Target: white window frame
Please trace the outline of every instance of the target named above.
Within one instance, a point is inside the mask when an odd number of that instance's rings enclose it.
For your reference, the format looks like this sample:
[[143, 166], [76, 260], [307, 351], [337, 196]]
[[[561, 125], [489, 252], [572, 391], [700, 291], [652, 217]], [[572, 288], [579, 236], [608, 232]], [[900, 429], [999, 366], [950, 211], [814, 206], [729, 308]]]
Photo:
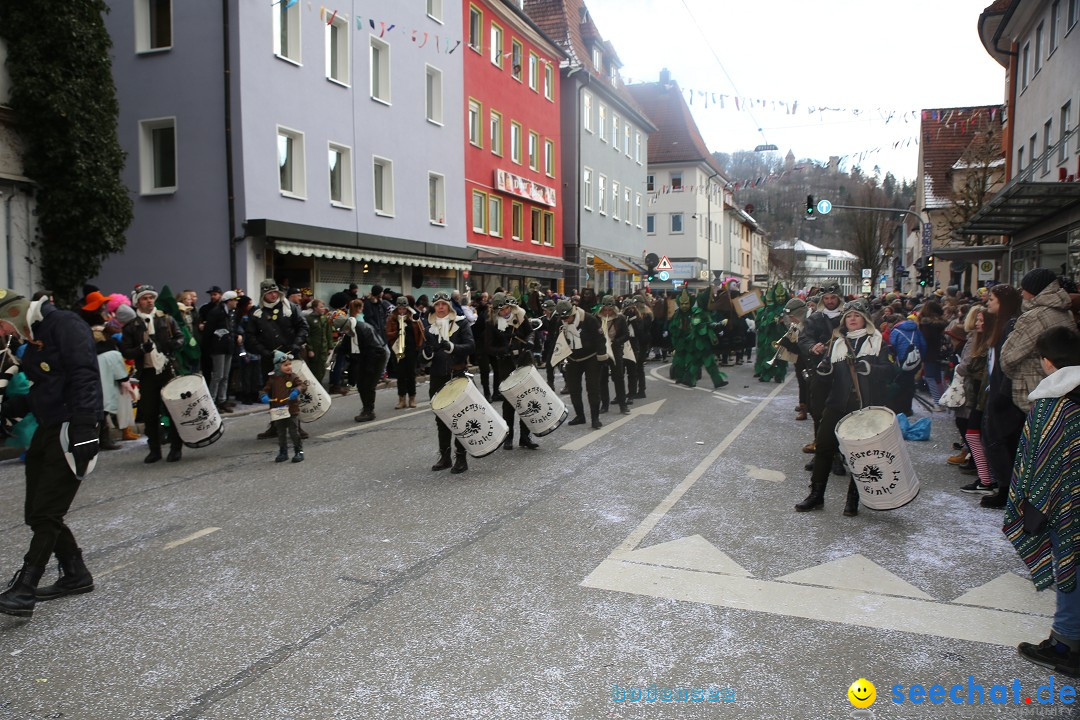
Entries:
[[1030, 43], [1025, 43], [1021, 51], [1021, 68], [1022, 90], [1027, 88], [1031, 79], [1030, 68]]
[[624, 154], [627, 158], [631, 158], [631, 144], [632, 128], [629, 123], [624, 123], [623, 138], [623, 150]]
[[612, 135], [611, 140], [613, 149], [617, 154], [620, 149], [620, 145], [621, 133], [620, 129], [621, 125], [621, 120], [618, 114], [613, 112], [612, 115]]
[[593, 169], [586, 166], [583, 170], [582, 190], [583, 204], [584, 210], [593, 211], [592, 198], [592, 185]]
[[529, 64], [528, 73], [528, 87], [535, 92], [539, 92], [539, 58], [534, 52], [530, 50], [528, 60]]
[[553, 247], [554, 243], [554, 212], [545, 209], [542, 214], [542, 219], [543, 233], [542, 244], [548, 247]]
[[[685, 234], [685, 222], [683, 213], [671, 213], [670, 218], [670, 230], [671, 234]], [[675, 230], [676, 220], [678, 220], [679, 229]]]
[[442, 23], [443, 7], [443, 0], [427, 0], [426, 7], [428, 17], [437, 22]]
[[511, 120], [510, 129], [511, 157], [512, 162], [519, 165], [522, 164], [522, 133], [523, 129], [521, 124]]
[[1075, 24], [1080, 20], [1080, 0], [1069, 0], [1069, 9], [1068, 13], [1066, 34], [1070, 31]]
[[544, 140], [544, 170], [546, 176], [554, 178], [555, 174], [555, 148], [553, 140], [546, 138]]
[[[139, 139], [140, 195], [154, 195], [175, 194], [178, 188], [178, 156], [179, 158], [177, 120], [175, 116], [148, 119], [139, 121]], [[157, 174], [158, 164], [154, 144], [154, 131], [172, 127], [173, 135], [173, 185], [155, 185]]]
[[543, 211], [538, 207], [534, 206], [530, 208], [530, 240], [532, 244], [540, 245], [543, 237]]
[[512, 37], [511, 42], [511, 75], [514, 80], [521, 82], [522, 76], [524, 57], [524, 45], [518, 40]]
[[467, 135], [469, 143], [478, 148], [483, 148], [482, 125], [483, 105], [477, 99], [469, 98], [467, 105]]
[[503, 233], [503, 197], [495, 193], [488, 194], [488, 209], [487, 214], [488, 234], [494, 237], [502, 237]]
[[441, 69], [425, 63], [425, 112], [427, 121], [443, 127], [443, 74]]
[[[472, 231], [476, 233], [487, 234], [488, 193], [478, 189], [472, 189], [470, 196], [471, 200], [470, 213]], [[479, 209], [479, 225], [477, 212]]]
[[1037, 74], [1041, 69], [1043, 65], [1044, 55], [1043, 56], [1044, 44], [1043, 40], [1044, 34], [1044, 24], [1040, 22], [1035, 31], [1035, 74]]
[[1070, 138], [1069, 134], [1072, 121], [1071, 114], [1071, 99], [1060, 108], [1059, 145], [1059, 164], [1065, 164], [1068, 160], [1068, 147]]
[[[445, 175], [429, 171], [428, 178], [429, 224], [445, 228], [446, 224], [445, 183]], [[432, 184], [434, 180], [434, 187]]]
[[603, 55], [599, 48], [594, 47], [592, 51], [592, 60], [595, 70], [598, 72], [602, 71]]
[[621, 203], [620, 182], [613, 180], [612, 183], [612, 217], [615, 222], [619, 222], [621, 218], [620, 211]]
[[[671, 181], [670, 186], [672, 192], [681, 192], [684, 188], [682, 171], [672, 171], [670, 174], [670, 179]], [[678, 187], [675, 187], [677, 183]]]
[[642, 229], [642, 193], [635, 193], [635, 224], [637, 228]]
[[[369, 45], [369, 94], [372, 100], [388, 106], [392, 104], [391, 85], [391, 45], [371, 34]], [[384, 57], [386, 61], [380, 61], [378, 69], [378, 80], [380, 87], [385, 86], [385, 90], [376, 96], [376, 68], [375, 57], [377, 53]]]
[[489, 55], [491, 63], [501, 69], [503, 66], [504, 29], [497, 23], [492, 21], [490, 25], [489, 36], [490, 47], [489, 48]]
[[[325, 50], [326, 76], [328, 81], [347, 87], [351, 87], [351, 34], [348, 20], [336, 15], [325, 27]], [[336, 34], [338, 41], [336, 59], [333, 50], [332, 37]], [[338, 66], [338, 76], [333, 75], [332, 69], [335, 58]]]
[[[483, 54], [483, 38], [484, 24], [483, 9], [473, 4], [470, 4], [467, 13], [465, 30], [467, 46], [478, 53]], [[473, 42], [473, 24], [474, 12], [477, 19], [477, 25], [475, 37], [476, 43]]]
[[531, 170], [535, 171], [539, 171], [540, 156], [540, 150], [539, 135], [534, 131], [529, 131], [528, 138], [528, 165]]
[[493, 154], [501, 157], [503, 154], [503, 115], [497, 111], [493, 109], [489, 111], [489, 137], [490, 149]]
[[1053, 119], [1052, 117], [1044, 123], [1043, 130], [1043, 166], [1042, 173], [1044, 176], [1049, 174], [1051, 166], [1050, 150], [1053, 142]]
[[655, 178], [654, 174], [650, 173], [646, 175], [646, 192], [654, 192], [655, 182]]
[[605, 105], [601, 103], [598, 108], [598, 124], [600, 135], [600, 140], [605, 143], [607, 142], [607, 110]]
[[[372, 198], [375, 215], [383, 217], [395, 217], [394, 191], [393, 161], [387, 158], [379, 156], [372, 156]], [[382, 184], [383, 208], [378, 207], [377, 196], [375, 185], [375, 166], [382, 166]]]
[[624, 220], [627, 225], [632, 225], [632, 191], [629, 186], [624, 186]]
[[646, 235], [655, 235], [655, 221], [656, 215], [651, 213], [646, 215]]
[[[300, 2], [288, 8], [286, 1], [271, 7], [272, 16], [273, 44], [273, 53], [280, 59], [299, 66], [302, 66], [302, 23], [301, 6]], [[287, 45], [283, 50], [281, 40], [281, 23], [282, 13], [285, 14], [287, 24], [286, 31], [288, 38]]]
[[598, 181], [598, 212], [602, 215], [607, 216], [607, 177], [600, 173]]
[[[306, 159], [304, 133], [298, 130], [278, 125], [277, 130], [278, 146], [277, 151], [279, 174], [279, 191], [282, 196], [297, 199], [306, 199]], [[283, 189], [280, 184], [281, 152], [281, 137], [292, 139], [293, 158], [291, 176], [292, 189]]]
[[554, 68], [551, 62], [544, 62], [544, 97], [548, 100], [554, 102]]
[[1059, 30], [1061, 13], [1060, 12], [1060, 0], [1054, 0], [1051, 5], [1050, 14], [1049, 47], [1047, 56], [1052, 55], [1057, 48], [1060, 41], [1060, 34]]
[[524, 210], [524, 204], [519, 201], [511, 200], [512, 207], [511, 212], [511, 239], [520, 242], [523, 240]]
[[333, 170], [328, 167], [328, 196], [331, 205], [338, 208], [353, 209], [355, 204], [353, 185], [352, 150], [349, 146], [332, 142], [328, 142], [328, 164], [329, 162], [329, 154], [335, 152], [339, 154], [339, 173], [341, 189], [341, 199], [337, 200], [333, 199]]
[[583, 117], [583, 126], [584, 130], [590, 133], [593, 133], [592, 113], [592, 96], [586, 92], [582, 94]]
[[169, 43], [156, 46], [152, 45], [154, 36], [151, 25], [152, 14], [151, 8], [157, 0], [135, 0], [134, 11], [136, 54], [142, 54], [164, 52], [172, 49], [174, 36], [173, 17], [173, 5], [172, 0], [160, 0], [168, 3], [169, 19], [168, 23]]
[[641, 156], [642, 140], [641, 133], [635, 130], [635, 148], [634, 157], [637, 164], [641, 166], [642, 162]]

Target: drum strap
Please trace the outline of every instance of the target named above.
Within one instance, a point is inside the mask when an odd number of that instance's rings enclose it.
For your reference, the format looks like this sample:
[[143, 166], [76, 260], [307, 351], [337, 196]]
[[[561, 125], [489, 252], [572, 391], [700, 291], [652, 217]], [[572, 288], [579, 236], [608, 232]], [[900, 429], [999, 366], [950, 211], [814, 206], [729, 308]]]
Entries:
[[854, 366], [854, 361], [849, 357], [845, 362], [849, 370], [858, 399], [860, 409], [865, 407], [858, 378]]

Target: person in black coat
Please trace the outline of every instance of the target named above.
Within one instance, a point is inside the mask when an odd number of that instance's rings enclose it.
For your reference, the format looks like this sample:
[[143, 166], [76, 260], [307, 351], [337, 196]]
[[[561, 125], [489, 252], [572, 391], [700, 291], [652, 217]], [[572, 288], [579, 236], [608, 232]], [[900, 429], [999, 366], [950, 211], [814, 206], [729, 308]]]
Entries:
[[608, 381], [609, 375], [614, 382], [615, 392], [614, 401], [619, 407], [622, 414], [630, 414], [627, 402], [623, 360], [626, 344], [630, 338], [629, 327], [626, 317], [619, 312], [612, 295], [606, 295], [602, 298], [600, 309], [597, 316], [601, 323], [601, 331], [605, 336], [605, 349], [599, 356], [600, 414], [608, 412], [610, 400]]
[[639, 313], [637, 305], [632, 298], [628, 298], [623, 301], [621, 308], [623, 315], [626, 319], [629, 337], [628, 344], [634, 354], [635, 360], [631, 361], [624, 357], [623, 362], [626, 378], [626, 404], [631, 404], [633, 399], [644, 398], [644, 377], [638, 373], [648, 352], [650, 341], [650, 337], [645, 320]]
[[[468, 358], [476, 348], [469, 324], [464, 317], [455, 313], [448, 293], [440, 291], [432, 295], [432, 311], [424, 321], [424, 346], [422, 350], [422, 357], [430, 363], [429, 372], [429, 398], [433, 398], [452, 378], [464, 376], [468, 366]], [[439, 460], [432, 466], [432, 471], [440, 471], [451, 467], [450, 453], [452, 434], [448, 426], [436, 416], [438, 439]], [[455, 474], [465, 472], [468, 468], [466, 451], [460, 441], [454, 440], [455, 452], [451, 472]]]
[[228, 402], [228, 384], [233, 357], [236, 347], [235, 309], [238, 302], [237, 294], [232, 290], [222, 294], [219, 302], [213, 304], [207, 312], [204, 322], [202, 347], [204, 351], [204, 357], [209, 357], [211, 368], [211, 376], [208, 386], [209, 393], [220, 412], [233, 412], [234, 406]]
[[[102, 388], [94, 340], [90, 328], [77, 314], [55, 308], [46, 295], [30, 303], [9, 289], [0, 293], [0, 311], [13, 321], [0, 323], [0, 333], [10, 348], [19, 336], [28, 341], [20, 366], [31, 383], [28, 396], [8, 398], [2, 405], [5, 416], [33, 414], [39, 423], [26, 454], [26, 493], [23, 516], [33, 535], [21, 568], [0, 597], [0, 613], [30, 618], [37, 602], [94, 590], [93, 578], [83, 562], [82, 553], [65, 519], [83, 478], [92, 470], [99, 446], [99, 421], [103, 413]], [[37, 587], [53, 553], [59, 561], [60, 577], [52, 586]]]
[[[818, 309], [807, 317], [800, 330], [798, 342], [801, 353], [806, 358], [805, 363], [810, 370], [809, 411], [814, 423], [815, 438], [819, 428], [829, 390], [828, 379], [813, 371], [827, 356], [834, 332], [840, 325], [841, 303], [838, 283], [832, 282], [827, 284], [823, 291]], [[803, 452], [814, 453], [814, 441], [803, 447]]]
[[[485, 346], [494, 375], [495, 399], [502, 397], [498, 391], [500, 386], [514, 370], [532, 364], [534, 330], [525, 310], [513, 303], [511, 297], [503, 293], [496, 293], [491, 300], [491, 318], [481, 327], [486, 337]], [[509, 429], [503, 444], [504, 449], [511, 450], [513, 446], [515, 407], [503, 396], [502, 415]], [[535, 449], [540, 447], [532, 441], [530, 431], [524, 420], [519, 419], [519, 444], [522, 448]]]
[[[284, 298], [276, 282], [272, 279], [265, 279], [260, 285], [260, 306], [250, 314], [244, 343], [248, 352], [260, 355], [262, 376], [266, 377], [274, 371], [274, 351], [280, 351], [301, 359], [305, 357], [304, 348], [307, 339], [308, 327], [299, 307]], [[258, 435], [257, 439], [277, 439], [277, 431], [270, 425], [266, 430]], [[301, 428], [300, 434], [302, 439], [306, 439], [307, 433]]]
[[171, 448], [166, 461], [175, 462], [180, 459], [183, 445], [173, 421], [161, 399], [161, 392], [165, 385], [175, 377], [174, 357], [185, 340], [177, 320], [154, 307], [158, 292], [150, 285], [140, 285], [135, 290], [132, 297], [137, 316], [122, 328], [120, 351], [124, 358], [133, 361], [140, 386], [139, 416], [144, 423], [149, 452], [144, 461], [149, 464], [161, 459], [160, 417], [164, 412], [170, 419], [166, 434]]
[[[888, 395], [888, 387], [895, 373], [895, 367], [890, 358], [890, 348], [870, 319], [867, 304], [860, 299], [847, 304], [842, 311], [839, 326], [833, 337], [826, 355], [814, 372], [826, 379], [829, 387], [822, 418], [817, 432], [810, 495], [794, 507], [798, 513], [821, 508], [828, 480], [839, 446], [835, 430], [840, 420], [849, 413], [874, 405], [884, 405]], [[843, 513], [846, 517], [858, 514], [858, 490], [853, 478], [849, 478], [847, 500]]]
[[349, 306], [349, 316], [340, 328], [341, 336], [340, 342], [346, 345], [349, 362], [349, 379], [356, 388], [363, 404], [361, 413], [354, 417], [355, 422], [369, 422], [375, 419], [374, 406], [376, 398], [376, 388], [386, 366], [390, 355], [385, 339], [384, 334], [366, 322], [363, 316], [364, 304], [359, 300], [353, 300]]
[[[605, 352], [605, 340], [602, 335], [600, 321], [580, 307], [574, 307], [568, 300], [560, 300], [556, 306], [556, 313], [562, 322], [560, 329], [562, 343], [569, 351], [565, 373], [565, 380], [576, 415], [568, 424], [575, 425], [585, 424], [584, 408], [582, 400], [582, 377], [584, 377], [593, 429], [598, 429], [603, 426], [599, 418], [600, 402], [599, 375], [600, 371], [598, 356]], [[561, 343], [557, 341], [556, 354]]]
[[[479, 328], [478, 332], [473, 333], [476, 348], [474, 354], [475, 364], [477, 365], [480, 382], [485, 398], [489, 400], [493, 399], [491, 384], [491, 369], [490, 357], [486, 347], [487, 340], [486, 333], [482, 330], [487, 326], [491, 313], [491, 307], [486, 293], [479, 292], [474, 294], [474, 300], [472, 305], [476, 313], [476, 321], [473, 326]], [[505, 295], [504, 293], [495, 293]]]

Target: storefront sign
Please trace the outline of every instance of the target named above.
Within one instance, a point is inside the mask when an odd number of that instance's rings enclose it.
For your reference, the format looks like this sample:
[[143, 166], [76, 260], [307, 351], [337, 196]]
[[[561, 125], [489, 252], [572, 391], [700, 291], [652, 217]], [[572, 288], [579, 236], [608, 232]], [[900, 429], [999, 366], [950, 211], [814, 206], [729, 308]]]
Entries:
[[671, 262], [672, 269], [671, 274], [672, 278], [689, 279], [693, 279], [697, 277], [698, 273], [698, 264], [695, 262]]
[[502, 170], [495, 170], [495, 187], [501, 191], [553, 207], [556, 205], [556, 192], [554, 188], [544, 186], [527, 179]]

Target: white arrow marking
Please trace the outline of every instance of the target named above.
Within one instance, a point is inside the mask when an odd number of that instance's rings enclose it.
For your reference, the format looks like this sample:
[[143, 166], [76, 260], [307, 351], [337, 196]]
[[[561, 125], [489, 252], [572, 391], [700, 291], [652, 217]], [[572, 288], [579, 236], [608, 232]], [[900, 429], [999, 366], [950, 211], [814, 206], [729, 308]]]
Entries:
[[668, 383], [677, 388], [684, 390], [692, 391], [696, 390], [708, 393], [722, 400], [732, 404], [754, 404], [749, 400], [724, 393], [716, 389], [711, 390], [704, 387], [690, 387], [676, 383], [673, 379], [661, 376], [657, 373], [664, 368], [670, 366], [670, 363], [651, 369], [650, 374], [654, 379]]
[[603, 427], [588, 434], [561, 447], [562, 450], [579, 450], [637, 417], [644, 415], [654, 415], [664, 403], [664, 399], [635, 408], [629, 415], [623, 416], [617, 420], [607, 423]]

